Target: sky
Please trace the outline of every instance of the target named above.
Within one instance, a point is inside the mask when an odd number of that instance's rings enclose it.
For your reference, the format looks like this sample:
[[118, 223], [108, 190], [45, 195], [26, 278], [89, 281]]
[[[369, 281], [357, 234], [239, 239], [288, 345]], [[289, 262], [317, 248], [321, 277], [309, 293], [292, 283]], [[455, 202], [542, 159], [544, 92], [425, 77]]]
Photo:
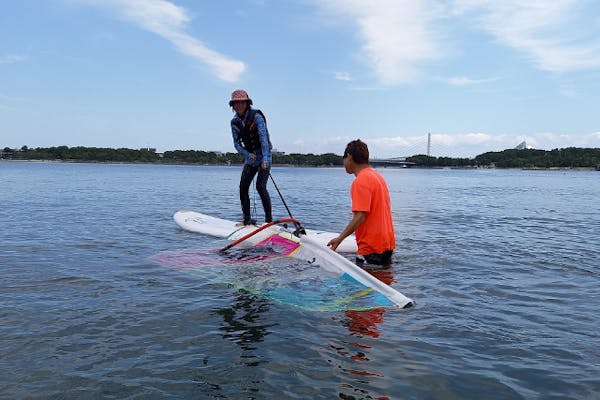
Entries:
[[433, 156], [472, 157], [482, 153], [513, 148], [525, 140], [529, 147], [547, 150], [568, 147], [600, 147], [600, 2], [594, 0], [298, 0], [22, 0], [0, 2], [0, 148], [78, 146], [168, 150], [234, 151], [229, 124], [233, 114], [228, 104], [233, 89], [247, 89], [255, 107], [265, 112], [273, 147], [287, 153], [342, 154], [347, 141], [359, 138], [368, 144], [372, 158], [401, 157], [428, 153]]

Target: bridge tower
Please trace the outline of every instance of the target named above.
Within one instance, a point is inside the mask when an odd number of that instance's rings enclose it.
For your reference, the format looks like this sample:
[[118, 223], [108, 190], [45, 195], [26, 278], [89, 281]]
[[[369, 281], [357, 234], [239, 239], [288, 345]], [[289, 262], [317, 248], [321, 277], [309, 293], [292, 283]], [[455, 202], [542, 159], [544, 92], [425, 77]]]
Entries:
[[431, 140], [431, 133], [428, 133], [427, 148], [427, 155], [429, 158], [430, 154]]

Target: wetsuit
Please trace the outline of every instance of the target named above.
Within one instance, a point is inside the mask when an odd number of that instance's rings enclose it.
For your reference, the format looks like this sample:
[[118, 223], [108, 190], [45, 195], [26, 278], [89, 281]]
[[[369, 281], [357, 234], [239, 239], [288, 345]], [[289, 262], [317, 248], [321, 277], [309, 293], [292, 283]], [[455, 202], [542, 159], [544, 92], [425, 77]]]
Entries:
[[[235, 147], [239, 154], [243, 156], [245, 161], [240, 180], [239, 191], [240, 189], [240, 198], [244, 220], [244, 224], [250, 224], [256, 222], [251, 219], [250, 207], [249, 188], [254, 178], [258, 173], [256, 188], [261, 199], [265, 215], [265, 222], [272, 222], [272, 209], [270, 197], [266, 187], [270, 172], [272, 158], [270, 141], [265, 119], [262, 113], [258, 110], [253, 109], [249, 106], [244, 115], [240, 117], [236, 115], [231, 121], [231, 126], [233, 141]], [[263, 160], [267, 163], [268, 167], [264, 170], [262, 167]], [[255, 159], [250, 159], [254, 153]]]

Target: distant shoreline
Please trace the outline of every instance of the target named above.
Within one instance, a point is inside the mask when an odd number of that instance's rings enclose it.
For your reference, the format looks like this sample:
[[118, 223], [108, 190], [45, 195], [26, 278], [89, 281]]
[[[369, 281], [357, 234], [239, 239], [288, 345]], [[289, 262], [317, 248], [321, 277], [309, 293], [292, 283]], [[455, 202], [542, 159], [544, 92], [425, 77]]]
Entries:
[[[370, 157], [371, 165], [377, 168], [445, 168], [472, 169], [487, 168], [510, 169], [553, 169], [564, 170], [581, 169], [600, 170], [600, 148], [576, 148], [572, 147], [547, 151], [532, 149], [508, 149], [497, 152], [487, 152], [472, 158], [437, 157], [423, 154], [404, 157], [381, 159]], [[152, 148], [133, 149], [121, 148], [100, 148], [79, 146], [75, 147], [62, 146], [46, 148], [31, 148], [24, 146], [20, 149], [11, 149], [6, 147], [0, 151], [0, 158], [7, 160], [42, 160], [66, 162], [131, 163], [185, 165], [243, 165], [244, 157], [236, 152], [210, 152], [198, 150], [177, 150], [158, 153]], [[296, 167], [343, 167], [344, 163], [342, 156], [333, 153], [315, 154], [307, 154], [274, 152], [271, 161], [272, 165]]]
[[[64, 160], [10, 159], [0, 159], [0, 163], [5, 162], [24, 163], [22, 162], [39, 163], [98, 164], [131, 165], [161, 165], [192, 166], [243, 167], [242, 163], [221, 164], [183, 162], [156, 162], [134, 161], [104, 161], [82, 160]], [[487, 166], [483, 167], [470, 166], [460, 167], [414, 166], [407, 168], [391, 166], [377, 166], [376, 169], [400, 169], [404, 170], [408, 169], [431, 170], [492, 170], [496, 169], [501, 170], [545, 171], [600, 171], [600, 168], [586, 167], [524, 167], [520, 168], [516, 167], [491, 167]], [[309, 165], [281, 164], [272, 164], [273, 167], [306, 168], [343, 168], [343, 166], [335, 165], [321, 165], [317, 166]]]
[[[0, 159], [0, 162], [10, 162], [21, 163], [25, 162], [36, 163], [68, 163], [75, 164], [79, 163], [84, 164], [108, 164], [127, 165], [125, 164], [134, 165], [155, 165], [200, 166], [238, 167], [242, 167], [244, 165], [240, 163], [223, 164], [221, 163], [216, 164], [204, 163], [180, 162], [156, 162], [134, 161], [105, 161], [83, 160], [46, 160], [30, 159], [32, 160], [24, 159]], [[271, 164], [275, 167], [309, 168], [343, 168], [343, 166], [334, 165], [330, 166], [326, 165], [317, 166], [307, 165], [283, 164]]]

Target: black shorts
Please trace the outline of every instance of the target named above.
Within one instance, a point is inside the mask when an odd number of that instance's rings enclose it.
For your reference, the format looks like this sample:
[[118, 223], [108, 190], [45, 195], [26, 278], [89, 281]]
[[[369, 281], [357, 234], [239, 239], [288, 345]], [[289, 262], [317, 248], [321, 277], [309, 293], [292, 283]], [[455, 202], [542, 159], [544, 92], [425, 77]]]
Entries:
[[392, 263], [392, 258], [393, 250], [388, 250], [381, 253], [374, 253], [358, 256], [356, 259], [356, 263], [360, 265], [365, 263], [369, 264], [380, 265], [388, 265]]

